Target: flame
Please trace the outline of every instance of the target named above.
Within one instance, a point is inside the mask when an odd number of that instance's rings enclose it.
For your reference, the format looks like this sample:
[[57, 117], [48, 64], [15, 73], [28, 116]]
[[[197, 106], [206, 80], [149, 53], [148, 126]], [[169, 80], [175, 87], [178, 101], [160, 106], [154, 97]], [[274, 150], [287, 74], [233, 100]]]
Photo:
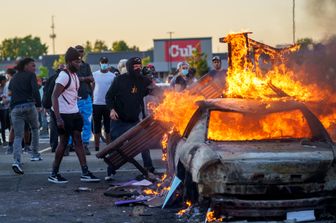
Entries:
[[185, 203], [187, 207], [186, 208], [179, 211], [178, 212], [177, 214], [180, 216], [184, 215], [185, 213], [189, 211], [192, 204], [191, 201], [186, 201], [186, 203]]
[[209, 210], [206, 215], [206, 222], [212, 222], [219, 221], [223, 221], [223, 220], [222, 216], [221, 218], [216, 218], [214, 212], [214, 211]]
[[308, 124], [303, 115], [298, 109], [290, 112], [281, 112], [269, 114], [261, 117], [232, 112], [212, 111], [210, 115], [210, 118], [208, 130], [208, 139], [218, 141], [253, 140], [274, 139], [293, 138], [309, 138], [311, 135]]
[[150, 189], [144, 189], [143, 192], [144, 194], [149, 195], [161, 195], [165, 193], [165, 192], [170, 190], [170, 187], [168, 187], [162, 186], [164, 181], [167, 179], [167, 175], [168, 174], [164, 173], [160, 180], [156, 185], [156, 190]]
[[202, 96], [193, 95], [188, 91], [179, 92], [171, 91], [164, 91], [164, 97], [163, 102], [153, 109], [152, 107], [154, 119], [159, 120], [171, 126], [172, 130], [176, 130], [178, 132], [182, 135], [191, 117], [197, 108], [196, 101], [202, 100], [205, 98]]

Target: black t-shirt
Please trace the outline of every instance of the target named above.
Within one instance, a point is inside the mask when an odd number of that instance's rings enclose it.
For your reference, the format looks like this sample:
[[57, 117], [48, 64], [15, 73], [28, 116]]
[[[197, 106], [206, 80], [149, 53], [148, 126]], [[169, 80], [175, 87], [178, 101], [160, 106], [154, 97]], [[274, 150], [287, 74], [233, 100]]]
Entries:
[[[80, 99], [84, 99], [88, 98], [89, 95], [92, 96], [92, 89], [90, 84], [85, 81], [81, 81], [80, 84], [80, 86], [78, 90], [78, 97], [79, 95]], [[92, 72], [89, 64], [86, 63], [82, 61], [82, 65], [81, 63], [78, 73], [77, 71], [77, 76], [80, 77], [85, 77], [92, 76]]]
[[10, 105], [11, 109], [12, 108], [16, 105], [30, 102], [34, 102], [36, 103], [36, 107], [41, 107], [41, 99], [37, 83], [36, 75], [34, 73], [28, 72], [19, 72], [14, 75], [9, 84], [8, 88], [12, 93]]
[[128, 122], [135, 122], [139, 120], [139, 115], [141, 111], [143, 104], [143, 98], [148, 94], [150, 90], [148, 87], [151, 85], [152, 81], [146, 77], [142, 76], [135, 77], [127, 73], [116, 77], [113, 82], [106, 95], [106, 103], [109, 109], [114, 109], [117, 113], [121, 121]]

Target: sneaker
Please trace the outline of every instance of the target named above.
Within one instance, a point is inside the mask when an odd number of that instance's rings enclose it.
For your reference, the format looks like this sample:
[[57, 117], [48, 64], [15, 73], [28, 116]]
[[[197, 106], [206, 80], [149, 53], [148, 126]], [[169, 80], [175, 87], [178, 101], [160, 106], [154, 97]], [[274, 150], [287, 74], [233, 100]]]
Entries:
[[57, 175], [52, 175], [48, 177], [48, 181], [54, 183], [59, 184], [63, 184], [68, 182], [68, 180], [63, 177], [59, 174], [55, 174]]
[[34, 161], [40, 161], [44, 159], [40, 156], [34, 156], [36, 157], [31, 157], [31, 159], [29, 160]]
[[80, 180], [83, 182], [98, 182], [101, 180], [95, 176], [90, 172], [88, 171], [89, 172], [81, 176]]
[[88, 145], [84, 144], [85, 155], [91, 155], [91, 152], [89, 150]]
[[113, 180], [112, 176], [107, 176], [103, 179], [105, 179], [105, 181], [112, 181]]
[[12, 168], [15, 173], [21, 175], [25, 174], [24, 173], [24, 172], [19, 164], [15, 163], [13, 165], [12, 163]]

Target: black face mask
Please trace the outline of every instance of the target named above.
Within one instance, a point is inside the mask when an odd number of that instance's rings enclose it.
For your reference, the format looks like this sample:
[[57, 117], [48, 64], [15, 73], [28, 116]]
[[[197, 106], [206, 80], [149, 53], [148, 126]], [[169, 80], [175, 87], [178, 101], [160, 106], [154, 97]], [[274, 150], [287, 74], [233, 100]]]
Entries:
[[70, 64], [69, 63], [68, 69], [73, 73], [77, 72], [78, 70], [74, 65]]

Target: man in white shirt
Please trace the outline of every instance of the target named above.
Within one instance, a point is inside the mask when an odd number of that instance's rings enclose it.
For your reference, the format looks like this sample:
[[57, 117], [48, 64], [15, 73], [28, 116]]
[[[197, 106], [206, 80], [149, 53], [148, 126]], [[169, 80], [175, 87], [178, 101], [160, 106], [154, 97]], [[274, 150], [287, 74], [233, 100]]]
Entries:
[[110, 113], [105, 100], [105, 96], [115, 77], [115, 74], [109, 71], [108, 57], [101, 57], [99, 62], [100, 64], [100, 70], [93, 73], [94, 82], [93, 87], [94, 87], [93, 96], [93, 127], [95, 146], [95, 150], [99, 152], [99, 144], [101, 135], [102, 125], [102, 121], [103, 121], [105, 133], [106, 144], [109, 144], [111, 140], [110, 135], [110, 119], [109, 115]]
[[79, 79], [76, 73], [78, 70], [81, 63], [80, 55], [75, 48], [70, 47], [67, 51], [65, 55], [66, 69], [60, 72], [55, 82], [54, 90], [52, 96], [52, 107], [53, 111], [51, 114], [57, 125], [57, 129], [60, 141], [55, 152], [55, 159], [53, 163], [52, 172], [51, 176], [48, 177], [48, 181], [54, 183], [67, 183], [68, 181], [58, 173], [61, 162], [70, 136], [72, 136], [74, 142], [76, 154], [77, 154], [82, 170], [82, 175], [80, 180], [86, 182], [96, 182], [101, 181], [89, 171], [87, 166], [81, 134], [83, 123], [83, 119], [79, 111], [77, 103], [78, 97]]

